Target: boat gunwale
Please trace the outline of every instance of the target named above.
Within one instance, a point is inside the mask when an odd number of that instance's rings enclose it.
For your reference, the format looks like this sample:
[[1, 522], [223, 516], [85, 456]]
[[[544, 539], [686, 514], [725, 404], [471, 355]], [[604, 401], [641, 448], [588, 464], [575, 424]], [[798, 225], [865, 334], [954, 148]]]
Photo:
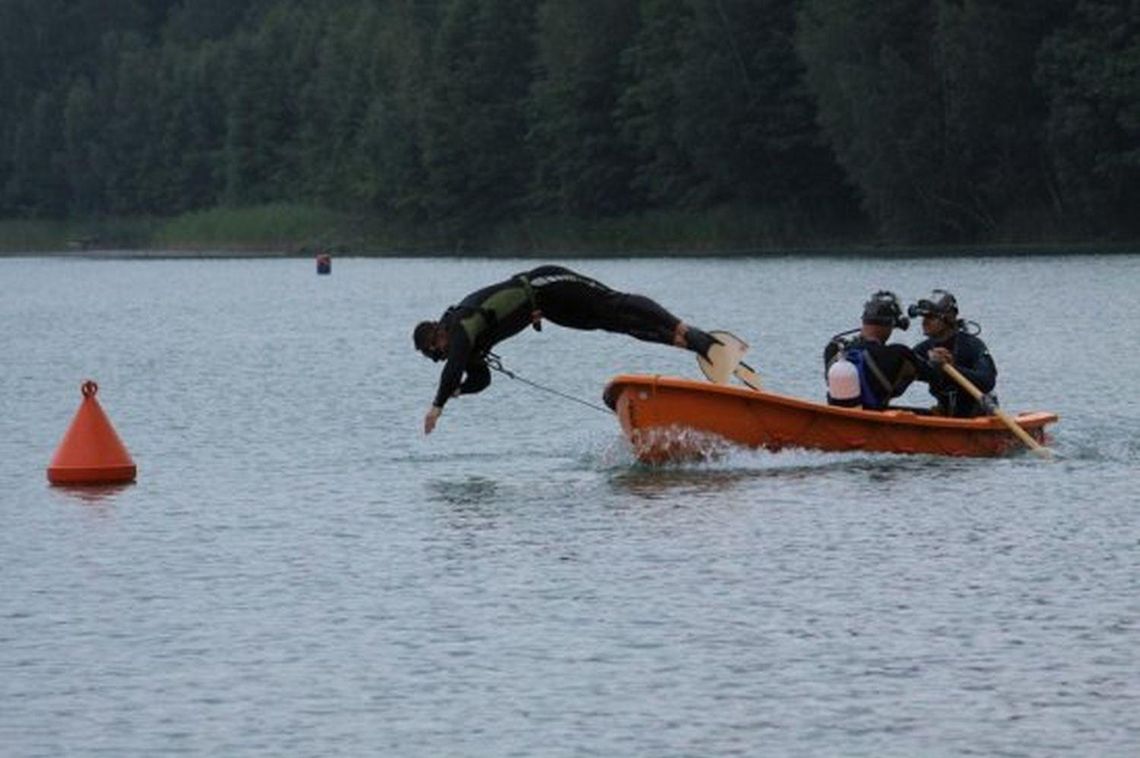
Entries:
[[[870, 424], [985, 431], [992, 430], [1009, 431], [998, 416], [986, 416], [963, 418], [926, 415], [906, 409], [869, 410], [830, 405], [768, 390], [756, 390], [742, 386], [715, 384], [707, 381], [655, 374], [620, 374], [607, 381], [603, 396], [611, 407], [615, 407], [617, 398], [624, 388], [644, 387], [656, 390], [660, 388], [697, 393], [707, 396], [716, 395], [763, 404], [778, 405], [808, 412], [866, 422]], [[1019, 426], [1026, 428], [1042, 427], [1059, 420], [1058, 414], [1046, 411], [1023, 411], [1012, 416]]]

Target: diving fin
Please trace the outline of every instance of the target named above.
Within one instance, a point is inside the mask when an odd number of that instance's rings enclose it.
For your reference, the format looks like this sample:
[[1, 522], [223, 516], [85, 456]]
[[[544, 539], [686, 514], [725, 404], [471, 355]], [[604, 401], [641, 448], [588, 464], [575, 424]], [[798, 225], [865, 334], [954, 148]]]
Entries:
[[743, 356], [748, 349], [748, 344], [728, 331], [712, 331], [708, 333], [717, 341], [707, 350], [707, 357], [698, 355], [697, 360], [702, 373], [711, 381], [718, 384], [727, 384], [740, 364]]
[[745, 362], [741, 361], [737, 366], [733, 373], [735, 377], [745, 385], [754, 390], [761, 391], [762, 387], [760, 376], [755, 370]]

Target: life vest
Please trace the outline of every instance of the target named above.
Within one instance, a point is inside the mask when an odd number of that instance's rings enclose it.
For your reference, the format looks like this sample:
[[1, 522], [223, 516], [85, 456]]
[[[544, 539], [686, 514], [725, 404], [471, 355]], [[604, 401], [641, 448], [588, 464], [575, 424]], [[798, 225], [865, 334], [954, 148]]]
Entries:
[[450, 329], [455, 323], [460, 322], [469, 317], [477, 315], [482, 317], [487, 326], [493, 325], [497, 320], [496, 314], [487, 308], [458, 305], [454, 305], [447, 308], [440, 320], [440, 323], [444, 329]]
[[537, 331], [541, 331], [541, 322], [542, 314], [537, 305], [534, 290], [529, 280], [524, 275], [518, 275], [511, 280], [512, 286], [498, 288], [477, 304], [461, 304], [452, 306], [447, 309], [440, 320], [445, 330], [449, 330], [457, 323], [463, 328], [473, 346], [477, 344], [481, 335], [498, 327], [499, 323], [516, 312], [519, 307], [525, 305], [529, 306], [529, 323]]

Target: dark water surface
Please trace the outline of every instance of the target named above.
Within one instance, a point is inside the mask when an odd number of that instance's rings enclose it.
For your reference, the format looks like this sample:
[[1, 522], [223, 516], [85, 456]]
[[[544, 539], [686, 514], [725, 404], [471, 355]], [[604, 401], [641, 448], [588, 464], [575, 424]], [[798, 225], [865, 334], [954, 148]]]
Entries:
[[[1137, 497], [1140, 255], [1096, 257], [568, 261], [618, 288], [643, 291], [699, 326], [731, 329], [754, 343], [750, 359], [774, 390], [821, 398], [821, 349], [830, 335], [854, 325], [867, 294], [887, 286], [909, 302], [939, 286], [956, 292], [965, 317], [979, 321], [1000, 369], [999, 392], [1006, 410], [1056, 410], [1055, 464], [1025, 456], [979, 461], [881, 455], [735, 451], [712, 463], [655, 470], [634, 465], [612, 416], [499, 376], [485, 394], [453, 402], [429, 439], [419, 431], [438, 369], [411, 351], [410, 326], [478, 287], [530, 266], [529, 262], [335, 259], [331, 277], [317, 277], [311, 260], [156, 260], [0, 259], [0, 753], [6, 756], [300, 755], [627, 756], [796, 755], [1135, 755], [1140, 746], [1140, 513]], [[606, 378], [621, 371], [698, 375], [687, 353], [626, 338], [548, 327], [503, 344], [503, 362], [519, 375], [597, 404]], [[48, 487], [43, 472], [80, 401], [79, 385], [88, 377], [140, 469], [136, 486], [78, 491]], [[904, 400], [926, 403], [917, 387]]]

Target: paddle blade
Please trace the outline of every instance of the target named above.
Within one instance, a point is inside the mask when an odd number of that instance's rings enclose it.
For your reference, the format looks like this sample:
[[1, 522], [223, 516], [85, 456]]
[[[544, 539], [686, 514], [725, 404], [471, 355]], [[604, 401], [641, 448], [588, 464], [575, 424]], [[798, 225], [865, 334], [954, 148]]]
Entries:
[[[1011, 417], [995, 405], [991, 410], [1007, 427], [1015, 436], [1019, 439], [1036, 455], [1045, 459], [1054, 459], [1053, 451], [1039, 443], [1030, 435]], [[949, 364], [941, 364], [941, 368], [977, 401], [985, 407], [985, 395], [971, 382], [953, 366]]]
[[712, 382], [719, 384], [727, 384], [740, 364], [744, 354], [748, 349], [748, 344], [728, 331], [712, 331], [708, 333], [721, 343], [714, 345], [708, 350], [708, 358], [697, 356], [698, 364], [703, 374]]

